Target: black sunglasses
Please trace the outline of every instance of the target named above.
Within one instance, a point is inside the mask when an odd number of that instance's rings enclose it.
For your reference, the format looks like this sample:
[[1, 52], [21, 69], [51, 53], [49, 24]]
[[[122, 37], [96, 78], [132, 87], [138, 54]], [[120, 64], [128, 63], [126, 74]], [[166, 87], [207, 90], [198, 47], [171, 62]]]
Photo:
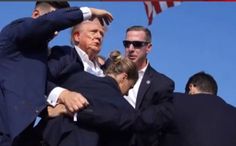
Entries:
[[125, 40], [124, 39], [123, 44], [125, 48], [129, 48], [131, 44], [132, 44], [134, 48], [141, 48], [147, 45], [149, 42], [143, 41], [131, 41]]

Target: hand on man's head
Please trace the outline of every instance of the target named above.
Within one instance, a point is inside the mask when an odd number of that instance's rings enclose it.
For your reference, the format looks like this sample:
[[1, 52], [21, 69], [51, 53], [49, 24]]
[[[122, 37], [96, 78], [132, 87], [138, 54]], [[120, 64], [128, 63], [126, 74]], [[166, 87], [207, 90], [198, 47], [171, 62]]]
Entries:
[[102, 25], [104, 26], [104, 22], [107, 24], [105, 25], [109, 25], [113, 20], [113, 17], [111, 13], [105, 10], [93, 8], [90, 8], [92, 15], [92, 17], [98, 17], [99, 20]]

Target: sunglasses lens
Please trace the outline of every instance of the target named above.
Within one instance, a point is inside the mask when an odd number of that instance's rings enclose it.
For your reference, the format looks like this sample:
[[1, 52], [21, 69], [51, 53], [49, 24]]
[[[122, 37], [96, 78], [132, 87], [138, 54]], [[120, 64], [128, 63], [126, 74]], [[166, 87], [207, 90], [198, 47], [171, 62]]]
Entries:
[[134, 48], [141, 48], [149, 43], [142, 41], [129, 41], [125, 40], [124, 42], [123, 40], [123, 44], [125, 48], [129, 48], [131, 44], [132, 44]]
[[129, 47], [131, 43], [130, 41], [123, 41], [123, 44], [125, 48], [129, 48]]
[[134, 42], [132, 43], [135, 48], [140, 48], [144, 46], [145, 44], [145, 42], [136, 41], [132, 41]]

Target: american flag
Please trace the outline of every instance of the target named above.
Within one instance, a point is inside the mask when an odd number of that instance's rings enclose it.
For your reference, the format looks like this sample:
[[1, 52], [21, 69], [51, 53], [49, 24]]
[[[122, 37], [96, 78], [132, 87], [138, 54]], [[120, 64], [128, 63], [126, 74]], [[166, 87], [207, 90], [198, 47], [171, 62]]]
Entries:
[[154, 17], [155, 15], [163, 11], [168, 8], [179, 5], [180, 3], [180, 1], [164, 1], [156, 0], [152, 0], [150, 1], [145, 1], [143, 2], [145, 7], [146, 12], [148, 19], [148, 25], [151, 25]]

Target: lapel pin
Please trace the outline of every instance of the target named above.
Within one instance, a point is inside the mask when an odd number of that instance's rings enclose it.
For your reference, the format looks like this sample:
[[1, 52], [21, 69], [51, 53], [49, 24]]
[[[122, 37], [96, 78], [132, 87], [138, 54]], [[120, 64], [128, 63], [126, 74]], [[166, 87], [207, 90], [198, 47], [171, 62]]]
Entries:
[[151, 82], [152, 81], [148, 80], [147, 79], [146, 84], [150, 84]]

